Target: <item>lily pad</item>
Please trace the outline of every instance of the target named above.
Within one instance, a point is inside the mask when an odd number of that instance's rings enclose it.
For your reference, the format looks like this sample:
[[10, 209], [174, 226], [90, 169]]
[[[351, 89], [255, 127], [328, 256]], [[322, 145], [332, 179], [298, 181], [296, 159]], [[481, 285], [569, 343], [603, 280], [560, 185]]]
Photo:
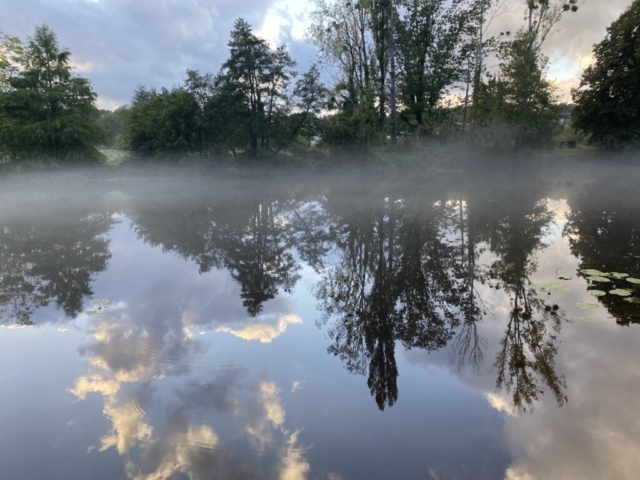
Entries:
[[626, 281], [633, 284], [636, 284], [640, 285], [640, 279], [632, 278], [626, 278]]
[[573, 277], [569, 275], [561, 275], [557, 276], [557, 279], [560, 280], [568, 281], [573, 279]]
[[614, 272], [610, 274], [610, 277], [616, 279], [624, 279], [628, 277], [629, 277], [629, 275], [625, 273], [622, 273]]
[[534, 295], [532, 298], [543, 301], [547, 300], [548, 296], [546, 295]]
[[552, 290], [561, 291], [568, 291], [571, 289], [567, 286], [559, 283], [548, 282], [550, 283], [545, 283], [540, 285], [541, 288], [548, 291], [554, 291]]
[[104, 306], [109, 304], [111, 302], [107, 299], [100, 299], [96, 300], [93, 300], [89, 303], [93, 306]]
[[584, 269], [586, 270], [581, 270], [581, 273], [588, 276], [601, 276], [604, 274], [601, 271], [593, 269]]
[[624, 298], [625, 301], [629, 303], [636, 304], [640, 304], [640, 298], [634, 297], [627, 297], [629, 298]]
[[96, 309], [87, 311], [87, 315], [88, 314], [93, 316], [102, 314], [108, 311], [108, 307], [104, 306], [101, 306], [97, 308]]
[[586, 278], [588, 279], [588, 280], [593, 282], [602, 283], [607, 283], [612, 281], [608, 278], [600, 276], [591, 276]]
[[605, 296], [606, 294], [606, 292], [599, 290], [589, 290], [586, 292], [590, 295], [597, 297]]
[[628, 297], [632, 295], [632, 291], [623, 289], [615, 289], [610, 291], [609, 292], [609, 293], [615, 295], [623, 297]]
[[588, 323], [596, 323], [599, 319], [596, 317], [583, 317], [582, 320]]
[[584, 303], [580, 302], [576, 304], [577, 307], [584, 310], [594, 310], [599, 308], [600, 307], [596, 304], [588, 303]]

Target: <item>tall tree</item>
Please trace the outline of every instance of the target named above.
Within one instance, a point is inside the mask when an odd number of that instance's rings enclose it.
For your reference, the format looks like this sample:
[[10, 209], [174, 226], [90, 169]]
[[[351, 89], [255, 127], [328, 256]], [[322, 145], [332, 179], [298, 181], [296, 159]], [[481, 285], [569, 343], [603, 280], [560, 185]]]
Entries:
[[456, 0], [449, 2], [442, 0], [400, 0], [401, 14], [397, 23], [397, 45], [400, 68], [400, 93], [403, 106], [405, 121], [416, 131], [430, 131], [433, 127], [431, 121], [438, 103], [451, 85], [464, 79], [466, 59], [470, 54], [472, 46], [471, 41], [478, 26], [470, 20], [477, 14], [478, 1], [472, 0]]
[[500, 51], [500, 77], [488, 85], [490, 87], [484, 90], [485, 97], [494, 96], [483, 100], [490, 110], [490, 122], [501, 127], [506, 127], [507, 135], [505, 139], [516, 149], [523, 147], [545, 147], [551, 144], [552, 138], [559, 126], [561, 109], [556, 100], [551, 82], [544, 78], [544, 71], [547, 60], [529, 47], [529, 36], [521, 30], [512, 41], [504, 44]]
[[28, 41], [19, 56], [15, 58], [18, 68], [10, 73], [7, 80], [8, 88], [0, 94], [0, 113], [11, 128], [4, 132], [4, 142], [8, 151], [12, 156], [22, 158], [45, 157], [61, 160], [71, 158], [91, 158], [96, 159], [100, 157], [95, 147], [104, 141], [104, 132], [97, 122], [96, 95], [87, 79], [74, 75], [70, 63], [70, 51], [59, 47], [56, 35], [48, 26], [44, 25], [36, 28], [34, 35]]
[[640, 28], [640, 0], [635, 0], [627, 10], [608, 28], [606, 38], [594, 47], [595, 63], [584, 71], [579, 88], [571, 92], [576, 106], [573, 112], [573, 118], [575, 128], [589, 134], [591, 143], [603, 144], [609, 148], [618, 148], [631, 141], [640, 142]]
[[[375, 106], [380, 94], [385, 95], [381, 88], [376, 88], [375, 77], [387, 77], [383, 74], [384, 66], [377, 65], [380, 57], [386, 64], [385, 29], [382, 5], [368, 1], [316, 0], [315, 9], [311, 15], [312, 24], [308, 32], [308, 40], [318, 47], [320, 59], [335, 79], [335, 83], [330, 97], [329, 108], [338, 112], [332, 120], [331, 127], [327, 133], [329, 142], [344, 145], [368, 145], [378, 141], [380, 112]], [[375, 18], [376, 32], [372, 35], [372, 17]], [[376, 39], [378, 48], [376, 53]]]

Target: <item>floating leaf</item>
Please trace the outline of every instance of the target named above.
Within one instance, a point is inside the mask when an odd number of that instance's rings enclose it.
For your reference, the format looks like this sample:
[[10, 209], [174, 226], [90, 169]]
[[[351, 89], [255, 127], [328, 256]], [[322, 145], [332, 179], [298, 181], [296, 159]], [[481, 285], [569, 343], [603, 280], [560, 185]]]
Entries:
[[554, 290], [559, 291], [569, 291], [570, 289], [569, 287], [563, 284], [550, 282], [549, 283], [545, 283], [540, 285], [541, 288], [545, 290], [552, 291]]
[[87, 314], [92, 315], [92, 316], [99, 315], [106, 312], [108, 309], [108, 308], [104, 306], [101, 306], [96, 309], [87, 311]]
[[632, 278], [626, 278], [626, 281], [631, 283], [634, 284], [640, 284], [640, 279]]
[[632, 291], [623, 289], [615, 289], [610, 291], [609, 292], [609, 293], [615, 295], [623, 297], [628, 297], [632, 295]]
[[603, 283], [607, 283], [612, 281], [608, 278], [600, 276], [591, 276], [586, 278], [589, 279], [587, 280], [594, 282]]
[[586, 270], [581, 270], [581, 273], [588, 276], [602, 276], [603, 274], [603, 272], [598, 271], [600, 270], [590, 269], [584, 269]]
[[597, 297], [605, 296], [606, 294], [606, 292], [599, 290], [589, 290], [586, 292], [590, 295]]
[[634, 297], [627, 297], [629, 298], [624, 298], [625, 301], [629, 303], [638, 304], [640, 304], [640, 298]]
[[543, 301], [547, 300], [548, 296], [546, 295], [534, 295], [532, 298]]
[[594, 323], [598, 321], [599, 319], [596, 317], [583, 317], [582, 320], [589, 323]]
[[584, 310], [593, 310], [598, 308], [600, 307], [596, 304], [588, 303], [584, 303], [580, 302], [576, 304], [577, 307]]
[[629, 277], [629, 275], [625, 273], [622, 273], [614, 272], [610, 274], [610, 277], [616, 279], [624, 279], [628, 277]]
[[96, 306], [104, 306], [109, 304], [110, 302], [109, 300], [105, 299], [100, 299], [96, 300], [92, 300], [90, 303], [91, 305]]
[[561, 275], [557, 276], [557, 279], [561, 280], [568, 281], [573, 279], [573, 277], [569, 275]]
[[529, 284], [527, 288], [530, 290], [535, 290], [544, 288], [540, 285], [536, 284]]

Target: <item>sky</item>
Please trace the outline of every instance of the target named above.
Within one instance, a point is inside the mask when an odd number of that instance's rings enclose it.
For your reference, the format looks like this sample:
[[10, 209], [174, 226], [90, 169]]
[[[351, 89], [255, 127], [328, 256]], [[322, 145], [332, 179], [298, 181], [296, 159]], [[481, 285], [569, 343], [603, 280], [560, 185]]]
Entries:
[[[302, 72], [315, 60], [315, 48], [305, 42], [305, 33], [313, 3], [308, 0], [20, 0], [0, 0], [0, 28], [8, 34], [25, 38], [29, 36], [37, 25], [46, 23], [57, 33], [61, 46], [71, 49], [72, 62], [78, 73], [90, 79], [99, 97], [99, 108], [113, 109], [128, 102], [137, 86], [171, 87], [183, 81], [189, 68], [207, 72], [217, 72], [227, 55], [227, 40], [235, 19], [241, 16], [253, 25], [256, 33], [275, 45], [286, 44]], [[633, 0], [581, 0], [579, 13], [565, 17], [543, 47], [550, 60], [548, 75], [556, 84], [562, 99], [568, 99], [570, 89], [578, 84], [582, 70], [592, 62], [592, 46], [604, 38], [607, 27], [631, 4]], [[491, 31], [498, 32], [504, 30], [514, 31], [523, 24], [524, 0], [507, 0], [508, 12], [495, 19]]]

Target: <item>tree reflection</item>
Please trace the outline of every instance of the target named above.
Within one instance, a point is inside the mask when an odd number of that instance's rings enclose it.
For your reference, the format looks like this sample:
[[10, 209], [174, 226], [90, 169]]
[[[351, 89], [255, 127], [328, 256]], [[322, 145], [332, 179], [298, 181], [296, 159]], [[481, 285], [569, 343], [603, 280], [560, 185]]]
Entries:
[[[333, 342], [328, 351], [342, 359], [349, 372], [368, 375], [368, 386], [380, 409], [393, 405], [398, 397], [395, 345], [398, 341], [407, 349], [420, 349], [428, 352], [450, 347], [457, 368], [469, 365], [477, 369], [482, 364], [485, 342], [479, 335], [478, 324], [489, 312], [476, 286], [488, 282], [508, 295], [511, 303], [509, 319], [493, 366], [497, 374], [496, 388], [512, 393], [514, 408], [520, 412], [532, 407], [546, 385], [561, 406], [566, 400], [564, 378], [556, 373], [557, 335], [562, 323], [562, 313], [533, 298], [536, 292], [528, 288], [530, 275], [537, 269], [536, 255], [543, 246], [543, 236], [553, 217], [545, 202], [538, 200], [539, 190], [520, 188], [516, 197], [512, 186], [491, 192], [468, 190], [466, 199], [450, 201], [426, 194], [408, 196], [393, 194], [354, 198], [343, 193], [330, 197], [325, 205], [340, 260], [338, 265], [326, 270], [317, 293], [323, 315], [320, 324], [330, 324], [329, 335]], [[486, 252], [495, 258], [487, 265], [477, 262], [478, 256]]]
[[453, 258], [454, 248], [444, 243], [438, 234], [443, 210], [434, 205], [418, 213], [401, 200], [366, 198], [359, 204], [360, 208], [354, 211], [352, 200], [327, 202], [326, 208], [332, 219], [335, 245], [339, 248], [341, 260], [337, 266], [327, 270], [317, 292], [324, 315], [322, 322], [326, 324], [331, 318], [336, 320], [328, 332], [333, 341], [329, 351], [343, 360], [351, 373], [368, 374], [368, 386], [380, 410], [393, 405], [398, 397], [397, 377], [398, 371], [395, 356], [395, 345], [398, 340], [407, 349], [418, 348], [430, 351], [446, 346], [458, 322], [456, 308], [459, 298], [458, 284], [445, 272]]
[[152, 245], [159, 245], [166, 251], [174, 251], [197, 264], [201, 273], [205, 273], [214, 268], [228, 270], [235, 281], [240, 285], [243, 303], [250, 317], [256, 317], [261, 313], [265, 303], [277, 296], [279, 292], [291, 292], [299, 278], [300, 262], [292, 255], [295, 249], [300, 259], [318, 268], [328, 248], [323, 213], [314, 202], [304, 200], [282, 200], [273, 194], [256, 192], [243, 195], [217, 196], [205, 191], [199, 196], [189, 194], [186, 199], [178, 192], [168, 197], [164, 191], [164, 196], [138, 198], [130, 215], [139, 237]]
[[110, 258], [109, 241], [105, 235], [115, 222], [109, 212], [94, 212], [89, 208], [78, 207], [45, 212], [38, 215], [27, 215], [16, 218], [3, 218], [0, 230], [0, 313], [5, 321], [17, 322], [24, 325], [32, 324], [31, 317], [38, 308], [46, 306], [53, 301], [69, 317], [75, 317], [82, 311], [84, 299], [92, 295], [91, 283], [95, 274], [105, 270]]
[[[514, 408], [518, 411], [527, 411], [543, 392], [539, 382], [543, 383], [551, 390], [559, 405], [566, 403], [565, 378], [555, 372], [555, 357], [557, 353], [557, 336], [562, 324], [562, 313], [545, 305], [544, 301], [535, 298], [536, 292], [529, 287], [531, 274], [537, 270], [536, 251], [544, 247], [543, 236], [553, 218], [553, 212], [549, 211], [546, 201], [538, 201], [525, 189], [517, 196], [511, 197], [510, 201], [498, 202], [503, 208], [493, 209], [488, 233], [491, 251], [499, 257], [491, 266], [489, 276], [497, 282], [497, 286], [507, 291], [511, 301], [509, 319], [504, 336], [500, 343], [501, 348], [493, 366], [497, 373], [496, 388], [511, 392]], [[551, 333], [547, 325], [551, 325]]]
[[[638, 215], [640, 208], [640, 199], [637, 193], [638, 180], [632, 175], [621, 177], [611, 178], [606, 182], [596, 182], [586, 186], [585, 190], [572, 196], [569, 202], [571, 207], [564, 233], [568, 237], [572, 253], [581, 260], [580, 269], [596, 269], [605, 272], [617, 272], [626, 274], [633, 278], [640, 278], [640, 219]], [[614, 295], [608, 295], [598, 298], [620, 325], [640, 324], [640, 310], [637, 303]], [[634, 290], [634, 298], [640, 298], [640, 289], [623, 279], [614, 279], [607, 286]]]

